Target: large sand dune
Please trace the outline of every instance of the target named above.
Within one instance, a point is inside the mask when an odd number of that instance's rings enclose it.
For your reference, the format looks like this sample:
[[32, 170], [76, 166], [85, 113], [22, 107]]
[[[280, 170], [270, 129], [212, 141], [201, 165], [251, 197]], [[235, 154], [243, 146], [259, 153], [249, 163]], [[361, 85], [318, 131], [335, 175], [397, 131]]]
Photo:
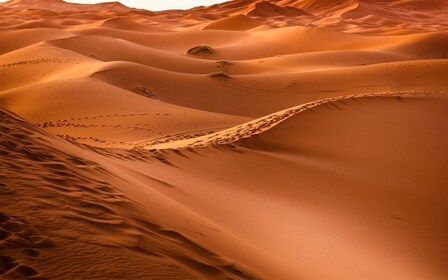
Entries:
[[448, 2], [424, 0], [274, 0], [235, 0], [207, 7], [157, 12], [129, 8], [117, 2], [90, 5], [69, 3], [59, 0], [12, 0], [0, 3], [0, 255], [0, 279], [448, 279], [447, 171], [448, 161]]

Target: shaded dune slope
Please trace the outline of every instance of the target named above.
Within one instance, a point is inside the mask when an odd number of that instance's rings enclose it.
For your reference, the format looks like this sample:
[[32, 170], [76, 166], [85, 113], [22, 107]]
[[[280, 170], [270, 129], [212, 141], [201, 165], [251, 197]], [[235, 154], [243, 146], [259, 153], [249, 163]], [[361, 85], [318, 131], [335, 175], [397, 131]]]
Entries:
[[[173, 279], [193, 279], [201, 277], [248, 279], [253, 277], [220, 256], [215, 255], [178, 232], [163, 228], [145, 219], [146, 214], [139, 205], [131, 200], [113, 185], [116, 176], [100, 164], [85, 158], [90, 158], [87, 152], [51, 136], [32, 125], [3, 110], [0, 112], [1, 146], [1, 173], [0, 196], [9, 198], [3, 202], [0, 217], [1, 276], [8, 279], [48, 277], [63, 278], [83, 278], [88, 279], [126, 277], [148, 278], [159, 277]], [[61, 270], [55, 269], [55, 263], [66, 268]], [[26, 167], [26, 174], [18, 170]], [[101, 270], [94, 269], [99, 265], [103, 266]]]
[[[375, 95], [353, 98], [340, 98], [314, 105], [281, 121], [281, 115], [263, 121], [250, 123], [236, 129], [224, 131], [219, 135], [220, 139], [204, 137], [200, 139], [207, 144], [199, 148], [175, 149], [178, 142], [171, 142], [172, 149], [165, 150], [166, 159], [180, 169], [156, 173], [161, 177], [175, 185], [181, 183], [180, 177], [200, 182], [192, 187], [197, 196], [173, 194], [179, 200], [197, 211], [205, 211], [210, 219], [219, 220], [231, 231], [286, 263], [296, 263], [303, 278], [314, 277], [322, 279], [337, 276], [348, 279], [357, 277], [400, 278], [443, 279], [447, 272], [444, 263], [448, 257], [444, 249], [446, 245], [446, 224], [443, 214], [446, 210], [445, 166], [447, 162], [446, 129], [445, 119], [448, 115], [446, 93], [433, 93], [429, 92]], [[206, 211], [216, 204], [223, 205], [231, 196], [231, 206]], [[240, 213], [236, 222], [228, 212]], [[210, 172], [200, 175], [205, 167]], [[235, 162], [245, 166], [244, 171]], [[212, 198], [203, 199], [205, 194]], [[182, 170], [188, 166], [188, 173]]]

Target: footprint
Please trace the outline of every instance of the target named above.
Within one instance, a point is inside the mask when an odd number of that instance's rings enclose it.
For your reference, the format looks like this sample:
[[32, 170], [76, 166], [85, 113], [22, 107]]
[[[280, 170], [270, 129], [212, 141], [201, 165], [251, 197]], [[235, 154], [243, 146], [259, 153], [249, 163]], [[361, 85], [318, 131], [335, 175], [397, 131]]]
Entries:
[[5, 214], [1, 212], [0, 213], [0, 223], [4, 223], [10, 220], [9, 216], [8, 216]]
[[4, 231], [0, 229], [0, 241], [3, 241], [9, 238], [12, 234], [8, 232]]
[[31, 258], [35, 258], [39, 256], [40, 255], [39, 251], [38, 251], [34, 249], [28, 248], [26, 249], [25, 249], [21, 252], [26, 256]]
[[36, 270], [28, 266], [24, 265], [20, 265], [14, 270], [20, 275], [26, 277], [31, 277], [36, 275], [39, 273]]
[[4, 230], [8, 231], [9, 232], [15, 233], [19, 233], [24, 231], [24, 227], [22, 223], [16, 222], [11, 222], [13, 221], [9, 222], [8, 222], [2, 226]]
[[0, 276], [5, 273], [7, 272], [18, 265], [14, 260], [15, 259], [5, 256], [0, 256]]

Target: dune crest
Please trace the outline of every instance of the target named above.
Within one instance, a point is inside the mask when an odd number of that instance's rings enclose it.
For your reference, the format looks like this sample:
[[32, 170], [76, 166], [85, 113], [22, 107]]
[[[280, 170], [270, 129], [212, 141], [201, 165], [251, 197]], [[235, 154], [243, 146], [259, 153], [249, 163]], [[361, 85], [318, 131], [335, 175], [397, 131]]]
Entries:
[[142, 143], [137, 146], [150, 150], [165, 149], [182, 149], [204, 147], [220, 145], [227, 145], [259, 134], [269, 130], [287, 119], [307, 110], [311, 110], [316, 107], [321, 106], [337, 106], [336, 103], [353, 100], [372, 98], [395, 98], [400, 99], [408, 96], [431, 95], [446, 95], [446, 92], [381, 92], [375, 93], [334, 97], [315, 101], [303, 104], [265, 116], [238, 126], [227, 129], [214, 133], [202, 135], [198, 137], [192, 137], [189, 135], [180, 135], [154, 140], [149, 143]]

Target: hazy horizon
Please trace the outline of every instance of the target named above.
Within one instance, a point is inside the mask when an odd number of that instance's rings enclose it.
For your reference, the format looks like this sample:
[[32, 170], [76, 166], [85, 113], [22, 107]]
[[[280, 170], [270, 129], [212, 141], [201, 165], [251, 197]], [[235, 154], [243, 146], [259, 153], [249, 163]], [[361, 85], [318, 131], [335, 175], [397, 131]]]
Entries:
[[[199, 6], [206, 6], [224, 2], [228, 1], [230, 0], [193, 0], [185, 1], [179, 0], [159, 1], [152, 1], [130, 0], [121, 0], [120, 2], [125, 5], [129, 7], [145, 9], [155, 11], [175, 9], [188, 9]], [[92, 4], [106, 2], [113, 2], [116, 0], [63, 0], [71, 3]], [[9, 1], [7, 0], [0, 0], [0, 3]]]
[[[137, 8], [141, 8], [149, 10], [156, 11], [174, 9], [187, 9], [202, 5], [205, 6], [214, 4], [219, 3], [226, 2], [226, 0], [192, 0], [186, 1], [180, 0], [160, 1], [152, 1], [130, 0], [123, 0], [118, 2], [120, 2], [127, 6]], [[67, 0], [67, 2], [90, 4], [104, 2], [110, 2], [114, 0], [106, 0], [102, 1], [94, 0]]]

